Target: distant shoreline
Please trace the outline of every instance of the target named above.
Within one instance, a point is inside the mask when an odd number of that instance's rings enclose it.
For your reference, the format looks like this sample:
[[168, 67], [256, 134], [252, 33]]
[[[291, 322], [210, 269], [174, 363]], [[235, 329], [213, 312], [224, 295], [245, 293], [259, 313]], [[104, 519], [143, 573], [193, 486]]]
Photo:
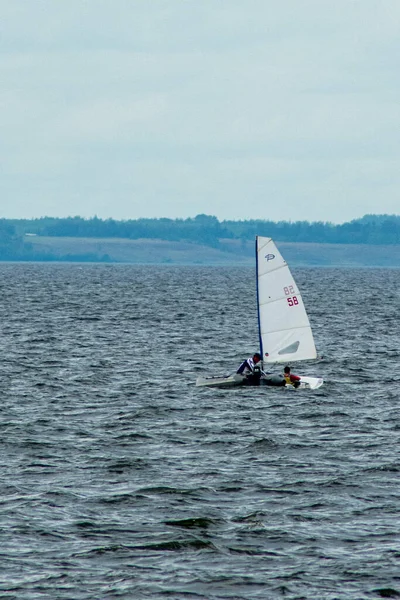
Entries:
[[[24, 235], [24, 242], [29, 245], [30, 252], [29, 257], [23, 257], [19, 260], [6, 259], [1, 262], [25, 262], [114, 263], [121, 264], [187, 266], [254, 266], [254, 241], [245, 242], [238, 240], [219, 240], [217, 247], [202, 245], [185, 241], [175, 242], [156, 239], [93, 238], [37, 236]], [[309, 267], [383, 267], [400, 268], [400, 245], [337, 244], [297, 242], [276, 242], [277, 246], [290, 266]]]

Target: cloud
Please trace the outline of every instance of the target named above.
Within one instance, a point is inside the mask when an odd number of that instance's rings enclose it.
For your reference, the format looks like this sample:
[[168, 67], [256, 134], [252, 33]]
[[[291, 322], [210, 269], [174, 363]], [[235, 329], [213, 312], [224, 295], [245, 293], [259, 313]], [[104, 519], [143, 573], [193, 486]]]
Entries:
[[0, 111], [3, 216], [28, 216], [78, 214], [135, 218], [139, 216], [187, 216], [202, 212], [241, 219], [249, 198], [261, 218], [280, 219], [283, 212], [308, 219], [342, 221], [370, 212], [395, 212], [399, 175], [394, 167], [399, 155], [398, 25], [400, 6], [396, 0], [324, 3], [316, 0], [289, 0], [281, 5], [267, 0], [231, 0], [195, 2], [181, 0], [134, 2], [126, 0], [74, 0], [62, 5], [45, 0], [35, 2], [1, 3], [4, 23], [3, 53], [1, 57]]

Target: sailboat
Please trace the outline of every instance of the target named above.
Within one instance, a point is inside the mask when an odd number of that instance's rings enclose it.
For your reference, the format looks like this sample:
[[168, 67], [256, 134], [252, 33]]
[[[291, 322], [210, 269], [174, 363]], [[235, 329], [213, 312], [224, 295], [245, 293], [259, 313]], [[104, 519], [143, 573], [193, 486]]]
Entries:
[[[260, 384], [276, 386], [284, 386], [286, 382], [283, 375], [274, 375], [265, 371], [265, 365], [271, 363], [288, 363], [294, 361], [312, 360], [318, 358], [310, 324], [300, 292], [286, 262], [270, 237], [256, 236], [256, 289], [260, 353], [262, 361]], [[220, 377], [199, 377], [196, 382], [196, 386], [219, 387], [229, 387], [249, 384], [245, 376], [236, 373]], [[323, 379], [318, 377], [301, 376], [299, 388], [318, 389], [323, 383]]]

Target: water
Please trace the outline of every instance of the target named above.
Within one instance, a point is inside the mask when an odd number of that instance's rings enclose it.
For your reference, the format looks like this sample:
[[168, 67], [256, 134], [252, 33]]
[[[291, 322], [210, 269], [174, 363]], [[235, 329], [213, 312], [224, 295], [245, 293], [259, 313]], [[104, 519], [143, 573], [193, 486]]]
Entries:
[[304, 374], [325, 376], [326, 384], [318, 391], [259, 388], [213, 390], [194, 387], [196, 375], [226, 373], [257, 349], [253, 269], [243, 268], [190, 268], [83, 265], [0, 264], [1, 394], [0, 599], [207, 599], [360, 599], [400, 597], [399, 481], [400, 457], [399, 374], [399, 270], [368, 270], [306, 269], [294, 271], [312, 321], [321, 361], [292, 369]]

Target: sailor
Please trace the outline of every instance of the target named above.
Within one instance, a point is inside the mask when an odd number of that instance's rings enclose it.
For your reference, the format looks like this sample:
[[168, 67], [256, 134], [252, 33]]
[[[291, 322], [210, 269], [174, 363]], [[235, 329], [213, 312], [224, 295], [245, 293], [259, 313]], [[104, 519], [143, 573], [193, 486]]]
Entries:
[[246, 376], [246, 383], [250, 385], [259, 385], [260, 381], [261, 374], [261, 370], [257, 366], [261, 360], [261, 356], [259, 353], [255, 353], [252, 357], [250, 357], [241, 363], [236, 373]]
[[300, 386], [300, 383], [301, 377], [291, 373], [291, 370], [289, 366], [285, 366], [284, 369], [284, 378], [286, 382], [287, 385], [291, 385], [295, 387], [296, 388]]

